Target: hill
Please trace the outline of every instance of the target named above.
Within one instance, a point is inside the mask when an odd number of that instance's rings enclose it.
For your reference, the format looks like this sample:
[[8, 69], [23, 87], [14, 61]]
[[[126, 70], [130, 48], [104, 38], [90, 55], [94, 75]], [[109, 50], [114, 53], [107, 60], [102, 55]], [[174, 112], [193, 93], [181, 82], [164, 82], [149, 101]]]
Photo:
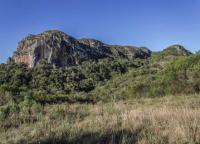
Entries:
[[147, 49], [143, 48], [123, 46], [112, 46], [103, 43], [97, 40], [91, 39], [84, 39], [78, 40], [68, 35], [63, 32], [55, 30], [49, 30], [37, 35], [29, 35], [19, 42], [17, 50], [12, 57], [12, 60], [17, 63], [25, 63], [30, 67], [34, 67], [41, 62], [45, 60], [50, 64], [56, 67], [67, 67], [71, 66], [78, 65], [82, 62], [88, 60], [94, 60], [111, 57], [114, 58], [125, 58], [129, 59], [138, 58], [146, 58], [151, 55], [151, 51]]
[[200, 59], [198, 55], [193, 54], [180, 45], [173, 45], [160, 52], [153, 52], [151, 56], [151, 51], [146, 48], [141, 47], [109, 45], [94, 39], [82, 39], [78, 40], [60, 31], [54, 30], [50, 30], [37, 35], [30, 35], [19, 42], [18, 48], [14, 55], [8, 64], [0, 64], [0, 104], [4, 105], [13, 100], [18, 103], [22, 102], [27, 96], [38, 103], [54, 103], [67, 101], [68, 102], [89, 102], [108, 101], [112, 99], [116, 100], [127, 99], [137, 97], [147, 97], [162, 96], [170, 94], [195, 93], [199, 93], [199, 70], [198, 68]]
[[200, 139], [199, 119], [200, 65], [200, 55], [191, 53], [181, 45], [172, 45], [159, 52], [152, 52], [148, 49], [143, 47], [109, 45], [94, 39], [76, 39], [60, 31], [49, 31], [36, 35], [30, 35], [20, 42], [17, 50], [7, 64], [0, 64], [0, 138], [3, 143], [90, 143], [140, 143], [199, 143]]

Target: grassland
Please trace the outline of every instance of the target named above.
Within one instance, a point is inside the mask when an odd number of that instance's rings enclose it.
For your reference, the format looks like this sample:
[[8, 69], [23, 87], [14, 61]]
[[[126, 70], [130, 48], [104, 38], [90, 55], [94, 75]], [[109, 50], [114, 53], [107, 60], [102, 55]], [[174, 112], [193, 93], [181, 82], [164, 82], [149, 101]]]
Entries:
[[169, 96], [157, 98], [145, 98], [114, 102], [91, 104], [77, 104], [79, 103], [72, 104], [64, 103], [47, 105], [35, 110], [31, 109], [18, 113], [14, 113], [5, 120], [0, 122], [0, 143], [5, 144], [20, 143], [18, 144], [29, 143], [33, 144], [37, 143], [46, 144], [53, 143], [75, 143], [90, 144], [97, 143], [102, 144], [106, 143], [113, 144], [130, 144], [134, 143], [139, 144], [153, 144], [157, 143], [162, 144], [200, 144], [200, 95], [181, 95], [179, 96]]

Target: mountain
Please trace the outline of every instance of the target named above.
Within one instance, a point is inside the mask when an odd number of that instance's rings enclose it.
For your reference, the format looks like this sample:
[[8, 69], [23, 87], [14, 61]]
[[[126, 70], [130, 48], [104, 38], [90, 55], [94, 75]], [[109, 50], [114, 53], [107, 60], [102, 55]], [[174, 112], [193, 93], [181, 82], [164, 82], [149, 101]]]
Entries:
[[[180, 45], [172, 45], [159, 52], [152, 52], [148, 49], [144, 47], [109, 45], [94, 39], [76, 39], [62, 32], [53, 30], [36, 35], [30, 35], [20, 41], [17, 50], [7, 64], [0, 64], [0, 135], [1, 143], [11, 143], [15, 144], [22, 143], [53, 143], [85, 143], [89, 144], [98, 143], [156, 143], [199, 143], [200, 139], [200, 129], [196, 129], [200, 123], [199, 119], [200, 109], [200, 54], [193, 54]], [[173, 126], [178, 123], [178, 128]]]
[[39, 64], [44, 60], [45, 60], [50, 64], [56, 67], [66, 67], [70, 66], [77, 65], [86, 60], [93, 60], [110, 57], [113, 58], [124, 58], [128, 59], [141, 58], [145, 58], [150, 57], [151, 53], [150, 49], [130, 46], [109, 45], [97, 40], [93, 39], [82, 39], [78, 40], [68, 35], [63, 32], [56, 30], [49, 30], [37, 35], [29, 35], [19, 42], [18, 45], [17, 51], [13, 53], [12, 60], [16, 63], [25, 63], [30, 67], [34, 67]]

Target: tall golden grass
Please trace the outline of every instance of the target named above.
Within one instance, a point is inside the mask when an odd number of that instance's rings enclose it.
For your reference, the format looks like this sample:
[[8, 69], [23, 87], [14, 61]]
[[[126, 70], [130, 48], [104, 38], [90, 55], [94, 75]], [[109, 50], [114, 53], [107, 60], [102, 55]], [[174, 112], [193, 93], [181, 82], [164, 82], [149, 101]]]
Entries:
[[[174, 97], [172, 96], [160, 98], [142, 99], [127, 101], [104, 103], [99, 103], [94, 105], [90, 104], [73, 104], [71, 105], [66, 103], [62, 104], [51, 105], [45, 106], [42, 113], [36, 113], [31, 115], [31, 118], [35, 120], [15, 125], [12, 122], [9, 127], [5, 127], [5, 123], [1, 122], [0, 139], [2, 144], [21, 143], [19, 144], [28, 143], [84, 143], [82, 144], [105, 143], [112, 144], [119, 143], [130, 144], [134, 143], [139, 144], [196, 144], [200, 143], [200, 95], [193, 95], [191, 96], [178, 96]], [[18, 116], [14, 116], [7, 121], [7, 123], [13, 120]]]

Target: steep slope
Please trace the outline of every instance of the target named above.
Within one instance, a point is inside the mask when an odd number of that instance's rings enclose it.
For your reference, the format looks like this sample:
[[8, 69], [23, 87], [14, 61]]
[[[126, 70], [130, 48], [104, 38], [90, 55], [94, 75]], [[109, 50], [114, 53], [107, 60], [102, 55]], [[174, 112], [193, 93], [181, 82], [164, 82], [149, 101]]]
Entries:
[[91, 39], [84, 39], [78, 40], [68, 35], [63, 32], [55, 30], [50, 30], [37, 35], [30, 35], [25, 38], [19, 42], [17, 50], [14, 54], [12, 58], [16, 63], [23, 63], [28, 64], [29, 67], [34, 67], [42, 62], [40, 61], [46, 60], [50, 64], [56, 67], [65, 67], [79, 64], [83, 61], [87, 60], [91, 60], [109, 57], [116, 58], [125, 58], [129, 59], [138, 58], [146, 58], [151, 55], [151, 51], [147, 49], [135, 47], [121, 46], [111, 46], [103, 43], [97, 40]]

